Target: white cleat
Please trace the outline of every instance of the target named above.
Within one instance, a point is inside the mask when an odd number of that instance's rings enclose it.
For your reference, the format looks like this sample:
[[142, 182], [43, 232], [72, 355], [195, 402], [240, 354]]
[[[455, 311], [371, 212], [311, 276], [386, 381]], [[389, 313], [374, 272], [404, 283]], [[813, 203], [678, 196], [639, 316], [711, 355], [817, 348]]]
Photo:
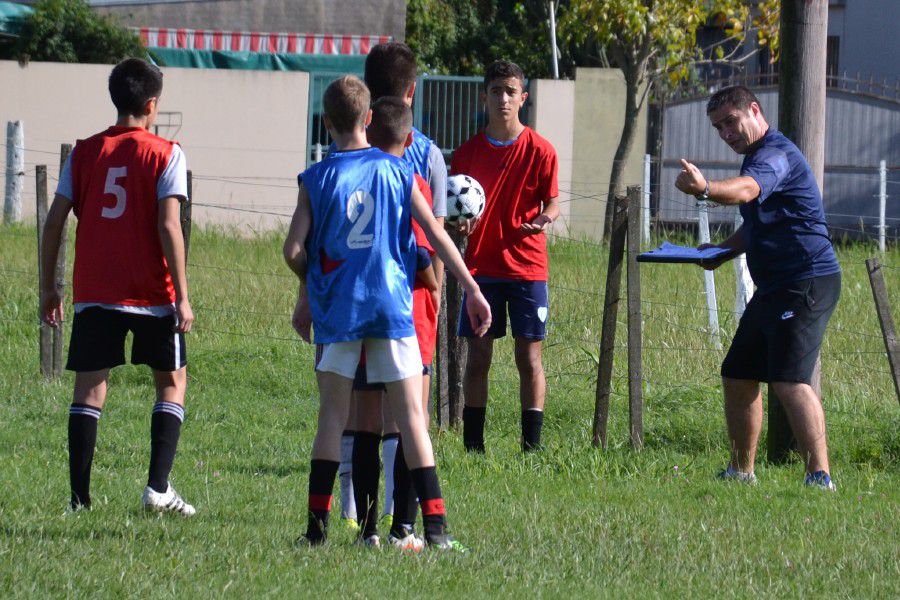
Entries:
[[404, 537], [398, 537], [392, 534], [387, 538], [390, 546], [399, 550], [404, 551], [417, 553], [422, 551], [425, 547], [425, 543], [423, 539], [416, 536], [413, 532], [409, 531]]
[[195, 508], [183, 500], [180, 496], [169, 483], [166, 493], [158, 493], [149, 486], [145, 488], [142, 498], [143, 505], [145, 510], [155, 512], [173, 512], [178, 513], [184, 516], [193, 516], [196, 512]]

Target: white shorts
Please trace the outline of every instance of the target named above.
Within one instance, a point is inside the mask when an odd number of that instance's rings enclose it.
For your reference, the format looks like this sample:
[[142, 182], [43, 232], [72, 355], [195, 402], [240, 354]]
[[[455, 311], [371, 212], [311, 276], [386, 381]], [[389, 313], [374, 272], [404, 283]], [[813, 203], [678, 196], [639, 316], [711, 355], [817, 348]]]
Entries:
[[410, 336], [405, 338], [395, 339], [367, 338], [366, 339], [317, 345], [316, 371], [335, 373], [349, 379], [354, 379], [360, 360], [361, 349], [365, 344], [367, 381], [371, 383], [383, 383], [399, 381], [422, 373], [422, 360], [416, 336]]

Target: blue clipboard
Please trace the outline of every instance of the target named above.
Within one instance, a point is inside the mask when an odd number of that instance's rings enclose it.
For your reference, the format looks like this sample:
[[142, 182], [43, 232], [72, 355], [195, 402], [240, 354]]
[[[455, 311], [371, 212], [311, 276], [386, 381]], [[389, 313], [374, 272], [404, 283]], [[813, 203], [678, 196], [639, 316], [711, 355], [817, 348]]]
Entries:
[[728, 249], [718, 248], [708, 248], [701, 250], [691, 247], [680, 246], [665, 242], [658, 248], [638, 255], [637, 262], [678, 263], [704, 264], [725, 258], [731, 255], [732, 251]]

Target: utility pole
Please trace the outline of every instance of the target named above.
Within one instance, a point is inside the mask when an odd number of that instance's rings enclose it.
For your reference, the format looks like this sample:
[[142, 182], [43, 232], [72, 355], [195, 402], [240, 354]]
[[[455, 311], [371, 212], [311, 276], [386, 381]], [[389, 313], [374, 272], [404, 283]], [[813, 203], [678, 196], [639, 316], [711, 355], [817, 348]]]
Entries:
[[[819, 189], [823, 192], [825, 153], [826, 69], [828, 7], [829, 0], [781, 0], [779, 78], [779, 129], [796, 144], [807, 160], [816, 179]], [[769, 404], [768, 457], [771, 462], [785, 462], [790, 450], [796, 443], [781, 403], [769, 386]], [[817, 358], [812, 385], [821, 399], [821, 364]]]

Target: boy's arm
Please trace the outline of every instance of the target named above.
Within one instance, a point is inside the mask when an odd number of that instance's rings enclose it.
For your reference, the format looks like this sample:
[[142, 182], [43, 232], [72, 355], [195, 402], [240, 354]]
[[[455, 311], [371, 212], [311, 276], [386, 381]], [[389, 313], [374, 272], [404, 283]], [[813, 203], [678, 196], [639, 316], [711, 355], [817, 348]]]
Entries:
[[447, 233], [437, 223], [423, 195], [414, 184], [412, 188], [411, 205], [413, 216], [424, 230], [426, 236], [438, 255], [442, 258], [446, 267], [463, 286], [467, 293], [466, 308], [473, 330], [478, 337], [484, 336], [491, 324], [491, 316], [490, 307], [481, 292], [479, 287], [468, 271], [458, 251]]
[[57, 194], [48, 212], [45, 223], [42, 240], [41, 255], [41, 319], [52, 327], [58, 327], [63, 318], [63, 290], [56, 287], [55, 277], [56, 265], [64, 227], [69, 213], [73, 206], [72, 201], [64, 196]]
[[176, 322], [175, 331], [182, 333], [190, 332], [194, 317], [188, 297], [188, 291], [184, 242], [180, 220], [180, 199], [174, 195], [158, 200], [158, 232], [163, 252], [171, 275], [176, 296]]
[[305, 243], [311, 227], [311, 213], [308, 192], [301, 183], [296, 207], [283, 248], [283, 255], [289, 267], [299, 277], [299, 288], [298, 297], [292, 319], [292, 325], [304, 341], [310, 342], [312, 319], [307, 296], [306, 278], [308, 259], [305, 247]]
[[439, 291], [440, 287], [432, 264], [422, 269], [417, 270], [416, 275], [416, 280], [432, 293]]

